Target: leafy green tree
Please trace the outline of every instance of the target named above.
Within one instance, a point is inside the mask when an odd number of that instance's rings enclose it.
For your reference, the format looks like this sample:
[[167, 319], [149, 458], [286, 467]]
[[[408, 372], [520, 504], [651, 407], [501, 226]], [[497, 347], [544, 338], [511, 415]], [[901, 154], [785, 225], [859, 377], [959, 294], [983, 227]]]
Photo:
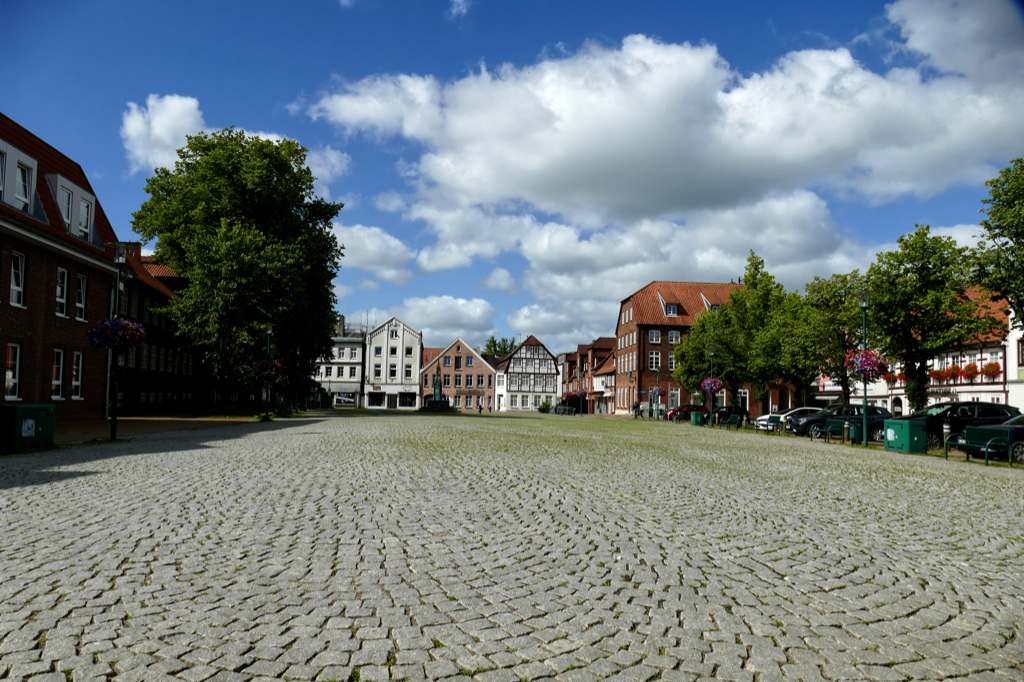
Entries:
[[972, 299], [967, 293], [973, 265], [970, 249], [957, 246], [953, 238], [930, 235], [930, 226], [917, 225], [917, 231], [899, 238], [897, 250], [879, 254], [876, 262], [869, 268], [866, 279], [872, 294], [869, 312], [869, 328], [878, 333], [884, 354], [899, 361], [907, 378], [907, 398], [912, 410], [922, 409], [927, 403], [928, 362], [941, 352], [977, 342], [984, 335], [1005, 331], [1005, 327], [989, 313], [984, 301]]
[[493, 335], [487, 339], [483, 350], [483, 354], [495, 355], [500, 357], [511, 353], [515, 348], [515, 341], [514, 337], [496, 339]]
[[980, 211], [988, 216], [980, 224], [986, 241], [981, 242], [976, 253], [980, 266], [974, 280], [984, 288], [1006, 299], [1014, 315], [1014, 326], [1024, 329], [1024, 159], [1017, 158], [995, 178], [984, 183], [990, 188], [990, 197], [982, 201], [989, 206]]
[[860, 307], [860, 293], [867, 288], [865, 278], [856, 270], [848, 274], [837, 274], [827, 279], [817, 277], [805, 286], [805, 308], [803, 323], [791, 341], [794, 347], [801, 348], [820, 373], [840, 385], [843, 403], [850, 403], [851, 387], [857, 380], [846, 367], [845, 360], [849, 353], [860, 348], [862, 341], [862, 313]]
[[795, 405], [802, 406], [809, 402], [811, 384], [819, 374], [819, 363], [810, 346], [808, 333], [810, 310], [805, 299], [794, 291], [787, 295], [779, 306], [774, 309], [764, 329], [757, 335], [753, 348], [754, 363], [762, 367], [758, 371], [761, 375], [770, 377], [767, 381], [777, 379], [792, 386]]
[[273, 323], [271, 356], [283, 363], [278, 387], [294, 400], [305, 396], [317, 360], [329, 356], [336, 318], [333, 284], [343, 253], [331, 230], [331, 222], [343, 206], [314, 196], [312, 174], [306, 164], [306, 149], [291, 139], [277, 142], [251, 137], [233, 128], [189, 137], [173, 170], [158, 167], [144, 188], [150, 197], [133, 216], [132, 228], [147, 241], [156, 239], [155, 254], [158, 262], [166, 263], [189, 280], [189, 286], [170, 302], [169, 311], [180, 333], [199, 347], [217, 379], [223, 384], [252, 384], [252, 362], [265, 356], [266, 324]]

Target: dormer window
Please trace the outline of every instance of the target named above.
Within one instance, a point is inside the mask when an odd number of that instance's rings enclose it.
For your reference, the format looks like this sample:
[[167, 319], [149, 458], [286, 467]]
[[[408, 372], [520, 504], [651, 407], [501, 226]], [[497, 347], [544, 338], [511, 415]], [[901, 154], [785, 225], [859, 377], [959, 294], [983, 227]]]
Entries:
[[678, 308], [677, 304], [666, 304], [665, 308], [665, 312], [666, 316], [678, 316]]
[[15, 188], [15, 193], [16, 207], [23, 212], [29, 212], [29, 199], [31, 187], [32, 172], [30, 168], [19, 164], [17, 167], [17, 172]]
[[80, 204], [78, 231], [77, 236], [88, 242], [91, 232], [92, 205], [87, 201], [81, 199]]
[[59, 191], [59, 200], [58, 202], [62, 217], [67, 231], [70, 231], [72, 211], [72, 192], [62, 186]]

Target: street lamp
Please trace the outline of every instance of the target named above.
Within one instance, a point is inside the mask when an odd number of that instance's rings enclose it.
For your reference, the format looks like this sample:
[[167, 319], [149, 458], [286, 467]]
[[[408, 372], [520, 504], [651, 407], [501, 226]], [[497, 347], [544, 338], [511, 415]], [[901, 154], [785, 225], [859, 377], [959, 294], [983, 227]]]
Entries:
[[[112, 319], [116, 319], [120, 313], [120, 307], [121, 275], [123, 266], [127, 259], [128, 242], [105, 243], [104, 246], [114, 248], [115, 262], [117, 273], [114, 300], [114, 307]], [[110, 382], [112, 390], [112, 400], [110, 406], [111, 425], [110, 432], [110, 440], [116, 440], [117, 434], [118, 398], [118, 381], [117, 364], [112, 349], [109, 353], [110, 375]]]
[[[866, 353], [867, 349], [866, 328], [867, 320], [866, 315], [868, 306], [868, 302], [871, 292], [867, 290], [860, 291], [860, 305], [862, 312], [862, 351]], [[868, 447], [867, 421], [867, 376], [863, 374], [863, 409], [862, 420], [863, 446]]]
[[[270, 349], [271, 337], [273, 333], [273, 323], [266, 323], [266, 337], [267, 341], [266, 346], [266, 359], [270, 361]], [[265, 392], [265, 410], [264, 421], [269, 420], [269, 409], [270, 387], [269, 381], [267, 382], [264, 388]]]
[[[713, 363], [714, 353], [715, 350], [713, 346], [709, 347], [709, 351], [711, 362], [711, 369], [710, 378], [714, 379], [714, 367]], [[714, 412], [714, 404], [715, 396], [712, 391], [711, 398], [711, 406], [709, 416], [709, 420], [713, 426]]]

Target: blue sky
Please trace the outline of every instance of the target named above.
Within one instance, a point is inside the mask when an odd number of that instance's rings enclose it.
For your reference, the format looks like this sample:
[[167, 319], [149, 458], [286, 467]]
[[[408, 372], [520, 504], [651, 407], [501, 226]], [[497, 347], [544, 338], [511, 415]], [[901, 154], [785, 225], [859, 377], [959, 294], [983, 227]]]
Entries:
[[0, 41], [9, 57], [0, 110], [83, 165], [118, 234], [129, 239], [131, 214], [145, 200], [144, 183], [154, 166], [171, 164], [186, 134], [234, 125], [258, 135], [294, 138], [307, 147], [321, 194], [347, 203], [334, 227], [347, 252], [337, 284], [338, 309], [351, 319], [399, 316], [424, 330], [428, 345], [446, 345], [457, 333], [477, 344], [490, 335], [535, 334], [556, 352], [614, 330], [619, 301], [651, 280], [728, 281], [739, 275], [751, 248], [791, 290], [812, 278], [864, 267], [919, 222], [971, 244], [986, 181], [1024, 151], [1024, 25], [1019, 4], [1001, 0], [906, 0], [852, 3], [711, 1], [638, 3], [537, 0], [327, 0], [147, 3], [0, 0]]

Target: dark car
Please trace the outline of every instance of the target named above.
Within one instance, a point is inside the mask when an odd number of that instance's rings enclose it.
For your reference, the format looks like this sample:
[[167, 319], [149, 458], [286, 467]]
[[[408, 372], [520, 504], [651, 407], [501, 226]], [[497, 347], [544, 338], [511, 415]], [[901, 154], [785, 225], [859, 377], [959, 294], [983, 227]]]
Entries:
[[746, 408], [735, 406], [722, 406], [715, 409], [713, 415], [713, 424], [723, 423], [731, 416], [735, 414], [740, 416], [740, 425], [744, 425], [750, 422], [750, 415]]
[[667, 412], [665, 418], [671, 421], [682, 421], [686, 422], [690, 421], [692, 412], [699, 412], [707, 417], [709, 410], [702, 405], [691, 405], [679, 406], [671, 409]]
[[[1007, 436], [1010, 443], [1011, 451], [1014, 462], [1024, 464], [1024, 415], [1019, 414], [1001, 424], [986, 425], [986, 428], [998, 429], [1008, 431]], [[971, 452], [972, 457], [983, 456], [983, 449], [977, 449]], [[979, 403], [979, 405], [989, 405], [984, 403]]]
[[[858, 404], [836, 404], [823, 409], [815, 414], [791, 419], [787, 422], [786, 430], [798, 436], [805, 436], [813, 425], [820, 425], [823, 429], [829, 419], [840, 419], [859, 423], [863, 418], [863, 406]], [[867, 414], [868, 420], [868, 435], [870, 441], [883, 441], [885, 420], [891, 418], [889, 411], [880, 407], [869, 405]]]
[[951, 434], [963, 433], [965, 426], [987, 426], [1004, 423], [1011, 418], [1021, 414], [1018, 408], [1002, 404], [975, 402], [946, 402], [933, 405], [907, 416], [897, 418], [901, 420], [922, 421], [926, 422], [926, 445], [929, 450], [943, 449], [943, 428], [948, 422]]

